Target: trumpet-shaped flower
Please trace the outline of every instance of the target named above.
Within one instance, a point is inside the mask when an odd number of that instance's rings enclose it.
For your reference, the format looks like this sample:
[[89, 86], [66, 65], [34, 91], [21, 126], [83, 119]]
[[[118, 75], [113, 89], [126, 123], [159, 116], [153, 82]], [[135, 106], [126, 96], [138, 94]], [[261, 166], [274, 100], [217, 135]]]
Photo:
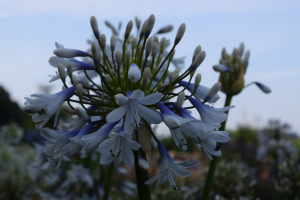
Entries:
[[141, 120], [141, 117], [147, 121], [151, 123], [157, 124], [161, 122], [161, 118], [159, 114], [151, 109], [142, 105], [151, 105], [155, 104], [160, 101], [162, 97], [162, 93], [154, 93], [149, 95], [145, 97], [144, 91], [137, 90], [132, 93], [128, 90], [126, 96], [119, 94], [115, 96], [116, 103], [121, 106], [108, 114], [106, 118], [107, 122], [111, 123], [115, 122], [119, 120], [126, 114], [124, 128], [127, 133], [132, 134], [135, 129], [136, 131], [139, 127], [139, 124]]
[[209, 155], [211, 154], [215, 156], [221, 156], [221, 148], [222, 144], [217, 144], [217, 142], [220, 143], [224, 143], [229, 141], [230, 139], [227, 132], [223, 131], [214, 131], [210, 133], [205, 134], [207, 135], [205, 139], [195, 138], [191, 138], [193, 142], [198, 149], [199, 150], [201, 150], [201, 147], [208, 158], [212, 160], [212, 157]]
[[[199, 101], [204, 100], [210, 90], [211, 89], [205, 86], [199, 85], [194, 95], [193, 96]], [[188, 84], [188, 82], [182, 81], [179, 82], [179, 83], [181, 86], [186, 87], [188, 85], [187, 89], [189, 92], [193, 93], [194, 89], [194, 87], [195, 87], [193, 83]], [[208, 103], [215, 103], [220, 97], [217, 93], [215, 96], [208, 101]]]
[[32, 97], [36, 97], [34, 98], [25, 97], [26, 100], [24, 110], [32, 114], [32, 120], [35, 122], [40, 122], [40, 124], [36, 127], [40, 128], [44, 126], [55, 112], [57, 112], [55, 119], [54, 126], [56, 126], [56, 123], [58, 118], [59, 110], [64, 101], [65, 101], [72, 96], [74, 91], [75, 91], [75, 87], [70, 87], [58, 93], [54, 94], [34, 94], [30, 96]]
[[178, 176], [183, 177], [187, 177], [193, 174], [189, 171], [182, 168], [190, 168], [198, 164], [199, 161], [194, 161], [190, 162], [190, 160], [187, 160], [182, 162], [178, 162], [173, 159], [168, 153], [164, 147], [161, 143], [158, 143], [158, 148], [161, 158], [161, 166], [159, 172], [153, 177], [144, 183], [148, 185], [152, 183], [157, 179], [156, 187], [163, 183], [167, 178], [169, 183], [169, 184], [172, 189], [180, 191], [179, 190], [179, 189], [175, 183], [173, 177], [171, 173], [171, 171], [175, 173]]
[[99, 149], [99, 150], [102, 155], [100, 159], [100, 164], [106, 165], [111, 163], [114, 161], [115, 165], [119, 165], [122, 159], [126, 165], [132, 165], [134, 162], [134, 157], [133, 153], [131, 149], [136, 150], [138, 150], [140, 146], [138, 143], [132, 140], [132, 136], [126, 132], [125, 133], [123, 128], [121, 128], [118, 133], [114, 132], [110, 134], [110, 138], [107, 139], [100, 144]]
[[234, 106], [229, 106], [222, 108], [216, 108], [210, 107], [202, 103], [191, 97], [189, 100], [198, 111], [201, 117], [202, 122], [203, 122], [217, 129], [221, 127], [221, 125], [220, 123], [225, 121], [227, 119], [227, 115], [225, 112], [232, 108], [236, 107]]
[[168, 126], [173, 138], [175, 143], [180, 149], [185, 150], [187, 149], [187, 143], [185, 138], [182, 133], [183, 132], [188, 136], [193, 137], [197, 137], [198, 135], [198, 130], [196, 129], [192, 126], [188, 124], [189, 122], [194, 121], [200, 121], [193, 119], [180, 117], [171, 111], [162, 103], [158, 103], [158, 108], [159, 108], [161, 112], [161, 116], [165, 124]]

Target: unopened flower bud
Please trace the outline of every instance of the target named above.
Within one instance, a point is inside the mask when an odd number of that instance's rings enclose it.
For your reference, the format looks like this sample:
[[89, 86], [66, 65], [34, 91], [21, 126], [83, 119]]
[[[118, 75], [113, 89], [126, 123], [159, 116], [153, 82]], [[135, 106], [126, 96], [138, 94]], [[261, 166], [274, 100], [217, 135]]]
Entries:
[[177, 108], [178, 110], [181, 106], [182, 107], [185, 97], [185, 93], [183, 91], [179, 93], [177, 99], [176, 106], [177, 104]]
[[143, 157], [139, 156], [138, 155], [138, 160], [139, 166], [141, 169], [145, 171], [148, 170], [149, 166], [149, 165], [145, 159]]
[[130, 66], [128, 73], [128, 79], [133, 83], [137, 82], [141, 77], [141, 72], [138, 66], [134, 63], [133, 62]]
[[203, 102], [207, 102], [209, 101], [220, 91], [221, 87], [221, 83], [219, 82], [218, 82], [214, 84], [209, 91], [207, 95], [203, 101]]
[[100, 34], [98, 28], [98, 24], [96, 19], [93, 15], [90, 19], [91, 28], [92, 28], [94, 34], [97, 39], [100, 39]]
[[135, 16], [135, 21], [138, 31], [140, 29], [141, 21], [136, 17]]
[[244, 60], [244, 62], [249, 60], [250, 55], [250, 51], [248, 50], [247, 50], [244, 56], [243, 62]]
[[118, 49], [115, 54], [117, 64], [120, 65], [121, 63], [122, 55], [120, 51]]
[[137, 40], [134, 36], [131, 41], [131, 48], [134, 49], [135, 49], [135, 48], [137, 44]]
[[157, 36], [154, 36], [153, 41], [154, 43], [155, 41], [158, 45], [159, 41], [159, 40]]
[[138, 37], [143, 38], [144, 38], [145, 32], [147, 25], [148, 19], [146, 19], [143, 24], [140, 32], [140, 36]]
[[173, 30], [173, 26], [172, 25], [168, 25], [164, 27], [157, 32], [157, 34], [165, 33], [169, 32]]
[[96, 45], [96, 43], [92, 43], [91, 48], [93, 60], [95, 65], [97, 65], [100, 61], [100, 55], [98, 49]]
[[196, 56], [200, 53], [202, 49], [200, 45], [199, 45], [195, 48], [192, 60], [192, 62], [195, 60]]
[[244, 43], [241, 43], [238, 50], [238, 53], [240, 57], [243, 55], [244, 49]]
[[80, 107], [76, 107], [75, 112], [77, 116], [81, 119], [86, 122], [90, 122], [90, 118], [84, 110]]
[[125, 40], [127, 40], [132, 30], [133, 26], [133, 22], [134, 21], [130, 20], [127, 25], [126, 27], [125, 36]]
[[151, 59], [149, 59], [148, 63], [148, 67], [151, 67], [153, 63], [153, 60]]
[[163, 83], [161, 82], [159, 83], [157, 89], [158, 87], [158, 91], [161, 91], [159, 90], [163, 87]]
[[69, 77], [72, 78], [73, 68], [71, 64], [69, 64], [71, 63], [67, 64], [67, 72]]
[[65, 102], [62, 106], [63, 110], [68, 113], [73, 114], [75, 114], [75, 110], [74, 110], [66, 103]]
[[178, 73], [174, 73], [174, 80], [178, 80], [176, 79], [179, 78], [179, 74]]
[[174, 45], [177, 45], [179, 43], [183, 36], [185, 32], [186, 28], [186, 27], [185, 23], [184, 23], [179, 26], [181, 27], [179, 27], [175, 38]]
[[101, 48], [105, 49], [104, 48], [106, 47], [106, 38], [105, 34], [101, 34], [100, 39]]
[[115, 74], [115, 73], [114, 69], [110, 69], [110, 75], [112, 78]]
[[124, 70], [122, 68], [120, 71], [120, 75], [124, 75]]
[[231, 72], [231, 69], [225, 65], [221, 64], [216, 64], [218, 65], [214, 65], [213, 68], [215, 71], [223, 73], [221, 72]]
[[144, 70], [143, 74], [143, 78], [144, 80], [148, 80], [150, 76], [151, 72], [150, 68], [148, 67]]
[[222, 50], [222, 59], [225, 60], [226, 58], [226, 51], [225, 46]]
[[58, 69], [59, 76], [63, 83], [65, 82], [65, 67], [61, 64], [59, 63], [57, 67]]
[[169, 57], [169, 62], [172, 60], [175, 54], [175, 49], [173, 49]]
[[195, 89], [196, 90], [200, 84], [201, 80], [201, 75], [202, 74], [198, 73], [195, 78], [194, 90]]
[[113, 34], [110, 39], [110, 47], [112, 52], [114, 52], [116, 43], [116, 38], [114, 34]]
[[145, 38], [146, 40], [149, 36], [153, 28], [155, 21], [155, 16], [152, 14], [151, 14], [148, 19], [147, 24], [147, 26], [145, 30]]
[[125, 59], [127, 63], [130, 61], [130, 56], [131, 54], [129, 50], [126, 50], [125, 55]]
[[112, 79], [109, 74], [106, 74], [105, 76], [105, 80], [107, 83], [111, 83]]
[[169, 84], [172, 84], [174, 80], [174, 72], [170, 72], [169, 75]]
[[152, 57], [155, 57], [157, 53], [157, 46], [158, 46], [156, 42], [154, 42], [152, 48], [152, 52], [151, 50]]
[[192, 72], [196, 70], [203, 61], [204, 60], [206, 55], [205, 51], [201, 51], [196, 57], [194, 61], [190, 67], [189, 70]]
[[174, 74], [179, 74], [180, 69], [178, 68], [177, 67], [174, 71]]
[[87, 81], [84, 82], [84, 87], [90, 87], [89, 82]]
[[112, 24], [108, 21], [105, 21], [105, 24], [112, 30], [113, 34], [117, 34], [116, 30]]
[[53, 51], [53, 53], [58, 57], [65, 58], [82, 57], [86, 57], [90, 55], [86, 52], [80, 50], [72, 49], [60, 48]]
[[271, 89], [265, 85], [259, 82], [255, 82], [256, 85], [265, 93], [270, 93], [271, 91]]
[[83, 87], [81, 83], [78, 83], [76, 87], [77, 93], [80, 98], [82, 97], [83, 91]]
[[153, 65], [152, 71], [152, 75], [154, 75], [155, 74], [157, 70], [157, 66], [155, 65]]
[[120, 87], [118, 88], [117, 89], [118, 94], [119, 93], [123, 92], [122, 91]]
[[161, 54], [160, 54], [157, 60], [157, 64], [159, 65], [162, 59], [163, 55]]
[[164, 37], [162, 37], [160, 41], [160, 52], [163, 52], [165, 47], [166, 42], [166, 38]]
[[153, 44], [152, 39], [153, 38], [149, 37], [146, 44], [146, 57], [148, 57], [152, 49]]

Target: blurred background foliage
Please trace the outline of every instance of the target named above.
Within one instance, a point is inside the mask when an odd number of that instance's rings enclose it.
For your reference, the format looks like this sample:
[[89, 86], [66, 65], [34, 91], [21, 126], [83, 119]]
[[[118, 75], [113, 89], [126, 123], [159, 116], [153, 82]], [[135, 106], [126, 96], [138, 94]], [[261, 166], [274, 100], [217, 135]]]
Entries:
[[[103, 199], [103, 189], [108, 168], [99, 165], [100, 154], [96, 154], [90, 157], [79, 155], [71, 162], [64, 160], [60, 168], [56, 168], [56, 163], [46, 161], [42, 153], [44, 146], [44, 140], [34, 128], [34, 125], [29, 115], [20, 108], [17, 103], [11, 101], [8, 92], [0, 86], [0, 145], [0, 199], [75, 199]], [[239, 125], [236, 130], [226, 130], [230, 133], [231, 141], [222, 146], [222, 155], [216, 171], [210, 198], [215, 199], [264, 199], [268, 200], [287, 199], [299, 199], [300, 177], [300, 140], [289, 125], [276, 120], [271, 120], [264, 128], [258, 129], [248, 124]], [[167, 182], [156, 188], [155, 184], [151, 184], [152, 199], [196, 199], [201, 199], [203, 187], [210, 160], [198, 151], [194, 146], [191, 140], [187, 137], [188, 147], [186, 152], [179, 151], [173, 141], [172, 137], [165, 137], [161, 141], [172, 157], [179, 161], [185, 159], [200, 160], [200, 165], [191, 169], [193, 176], [186, 178], [177, 178], [176, 182], [182, 192], [171, 191]], [[114, 169], [111, 191], [111, 199], [137, 199], [137, 194], [135, 182], [134, 168], [123, 165]], [[147, 155], [149, 166], [149, 177], [154, 176], [159, 169], [160, 159], [157, 149], [153, 146], [153, 152]], [[63, 130], [68, 124], [67, 117], [71, 117], [61, 109], [59, 128]], [[41, 93], [49, 93], [51, 89], [46, 87], [40, 87]], [[53, 119], [48, 122], [50, 128], [53, 124]]]

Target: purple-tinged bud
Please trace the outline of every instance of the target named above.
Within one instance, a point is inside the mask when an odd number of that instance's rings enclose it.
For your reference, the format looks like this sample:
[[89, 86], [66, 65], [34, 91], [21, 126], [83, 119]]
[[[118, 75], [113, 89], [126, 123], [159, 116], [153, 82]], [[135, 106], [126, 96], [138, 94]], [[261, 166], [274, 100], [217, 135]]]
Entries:
[[181, 27], [179, 27], [175, 38], [174, 45], [177, 45], [179, 43], [183, 36], [185, 32], [186, 28], [186, 27], [185, 23], [184, 23], [179, 26]]
[[271, 89], [265, 85], [259, 82], [255, 82], [256, 85], [265, 93], [270, 93], [271, 91]]
[[152, 14], [151, 14], [148, 19], [147, 24], [147, 26], [145, 30], [145, 38], [146, 40], [149, 36], [154, 26], [155, 20], [155, 16]]
[[73, 49], [59, 48], [61, 49], [57, 49], [52, 52], [58, 57], [66, 58], [81, 57], [86, 57], [90, 55], [86, 52], [79, 50]]
[[231, 70], [228, 66], [221, 64], [216, 64], [218, 65], [214, 65], [213, 68], [215, 71], [223, 73], [221, 72], [231, 72]]
[[218, 82], [214, 84], [209, 91], [205, 98], [203, 102], [207, 102], [209, 101], [220, 91], [221, 87], [221, 83], [219, 82]]
[[125, 40], [127, 40], [132, 30], [133, 26], [133, 22], [134, 21], [130, 20], [127, 25], [126, 27], [125, 36]]
[[173, 30], [173, 26], [172, 25], [168, 25], [160, 29], [157, 33], [158, 34], [167, 33]]
[[196, 70], [204, 60], [206, 55], [205, 51], [201, 51], [200, 54], [199, 52], [195, 59], [191, 66], [190, 65], [189, 71], [192, 72]]
[[97, 39], [100, 39], [100, 33], [98, 29], [98, 24], [96, 19], [93, 15], [90, 19], [90, 23], [94, 34]]

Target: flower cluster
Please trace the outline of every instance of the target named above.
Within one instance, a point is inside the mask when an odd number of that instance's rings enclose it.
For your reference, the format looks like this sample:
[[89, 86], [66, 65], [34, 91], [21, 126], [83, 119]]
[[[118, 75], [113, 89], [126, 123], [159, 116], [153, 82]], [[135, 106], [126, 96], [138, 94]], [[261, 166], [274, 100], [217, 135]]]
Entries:
[[[149, 131], [157, 143], [161, 157], [161, 169], [156, 175], [145, 183], [150, 184], [158, 178], [157, 185], [161, 185], [167, 178], [172, 189], [179, 190], [174, 182], [171, 171], [180, 176], [185, 177], [190, 176], [191, 172], [184, 169], [196, 165], [198, 161], [189, 161], [177, 162], [171, 157], [152, 131], [151, 125], [163, 122], [169, 128], [175, 143], [181, 150], [186, 150], [187, 143], [184, 135], [189, 136], [198, 149], [203, 149], [204, 153], [211, 159], [211, 155], [221, 156], [221, 144], [230, 140], [227, 132], [217, 130], [227, 118], [226, 112], [233, 107], [215, 108], [208, 105], [214, 103], [219, 99], [218, 92], [221, 88], [221, 84], [217, 83], [210, 88], [200, 85], [201, 74], [195, 75], [195, 82], [191, 83], [196, 70], [205, 58], [206, 53], [202, 50], [200, 45], [196, 47], [191, 65], [181, 76], [178, 68], [171, 72], [171, 62], [175, 65], [179, 63], [178, 59], [174, 61], [175, 48], [181, 40], [187, 27], [184, 23], [179, 26], [171, 51], [166, 51], [167, 41], [165, 37], [159, 39], [156, 34], [168, 32], [172, 28], [168, 26], [159, 30], [153, 37], [149, 37], [155, 24], [155, 18], [153, 14], [141, 25], [141, 21], [137, 20], [138, 37], [133, 37], [131, 33], [133, 26], [133, 21], [128, 22], [123, 40], [117, 36], [119, 32], [112, 28], [114, 33], [110, 39], [110, 44], [106, 44], [106, 36], [99, 32], [96, 18], [92, 16], [90, 22], [95, 38], [90, 51], [84, 51], [66, 48], [60, 44], [56, 43], [55, 56], [50, 58], [49, 63], [58, 70], [58, 74], [52, 77], [50, 82], [60, 79], [63, 83], [63, 90], [55, 94], [33, 94], [25, 103], [25, 110], [32, 115], [32, 119], [43, 137], [47, 139], [47, 147], [43, 150], [49, 159], [61, 161], [63, 157], [72, 159], [82, 152], [89, 155], [98, 149], [101, 153], [100, 164], [107, 165], [113, 162], [118, 166], [123, 159], [125, 164], [130, 165], [134, 163], [133, 151], [139, 151], [141, 146], [140, 140], [144, 142], [146, 136], [137, 132]], [[70, 129], [66, 131], [58, 131], [43, 127], [56, 111], [54, 127], [56, 124], [61, 106], [68, 112], [74, 114]], [[194, 119], [187, 110], [192, 108], [197, 108], [202, 120]], [[139, 159], [140, 167], [148, 168], [146, 161]], [[182, 107], [184, 101], [188, 101], [194, 106], [188, 107]], [[83, 57], [85, 61], [79, 61], [74, 57]], [[183, 87], [180, 92], [174, 92], [179, 87]], [[192, 94], [185, 95], [186, 89]], [[66, 80], [68, 76], [70, 80], [70, 85]], [[189, 76], [188, 82], [183, 80]]]
[[245, 46], [242, 42], [239, 47], [240, 48], [234, 48], [233, 52], [230, 54], [227, 53], [225, 48], [223, 48], [219, 62], [219, 64], [213, 66], [213, 69], [218, 72], [220, 72], [219, 82], [221, 82], [222, 86], [221, 91], [230, 96], [236, 95], [240, 93], [244, 88], [254, 83], [265, 93], [269, 93], [271, 92], [270, 88], [259, 82], [252, 82], [244, 87], [244, 75], [246, 72], [248, 67], [250, 54], [250, 51], [248, 50], [244, 53]]

